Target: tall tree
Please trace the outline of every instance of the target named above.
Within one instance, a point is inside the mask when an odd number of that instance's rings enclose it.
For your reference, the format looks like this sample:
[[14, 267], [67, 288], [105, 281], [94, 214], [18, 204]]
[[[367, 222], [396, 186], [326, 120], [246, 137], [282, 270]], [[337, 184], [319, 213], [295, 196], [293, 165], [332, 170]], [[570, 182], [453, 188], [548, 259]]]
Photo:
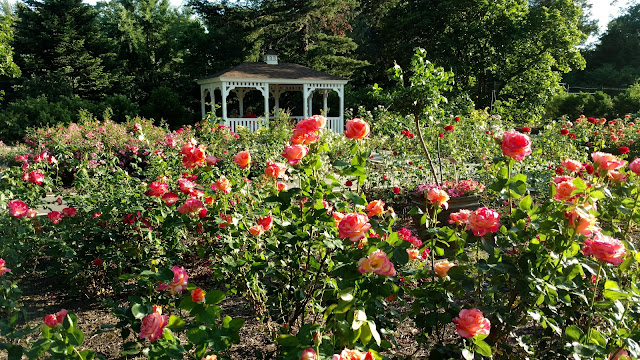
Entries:
[[201, 0], [193, 0], [192, 4], [207, 26], [209, 32], [221, 40], [221, 44], [237, 44], [226, 50], [230, 60], [235, 60], [234, 66], [241, 59], [245, 61], [257, 61], [265, 50], [271, 47], [279, 52], [283, 60], [301, 64], [339, 76], [349, 77], [359, 68], [366, 65], [366, 62], [355, 58], [354, 51], [358, 45], [347, 35], [352, 29], [350, 22], [359, 0], [255, 0], [242, 3], [231, 3], [227, 1], [221, 1], [211, 4]]
[[16, 62], [22, 70], [21, 93], [25, 96], [55, 95], [78, 96], [91, 99], [100, 98], [109, 84], [108, 76], [104, 71], [99, 47], [95, 40], [97, 32], [96, 23], [96, 14], [90, 5], [83, 4], [81, 0], [26, 0], [18, 6], [14, 45], [16, 52]]
[[[13, 60], [13, 49], [11, 45], [13, 37], [13, 32], [11, 26], [11, 16], [5, 11], [6, 15], [0, 16], [0, 77], [18, 77], [20, 74], [20, 70]], [[4, 90], [0, 90], [0, 99], [1, 101], [4, 95]], [[4, 3], [8, 5], [8, 2]]]
[[[368, 0], [360, 16], [368, 18], [360, 21], [370, 28], [367, 33], [373, 34], [381, 53], [369, 51], [372, 57], [380, 57], [378, 64], [389, 66], [395, 61], [406, 67], [415, 46], [426, 48], [428, 58], [438, 65], [452, 70], [455, 74], [457, 89], [461, 92], [469, 92], [478, 107], [488, 107], [497, 99], [501, 105], [517, 106], [522, 112], [538, 112], [549, 96], [559, 89], [560, 74], [583, 66], [584, 62], [577, 47], [585, 37], [579, 26], [583, 15], [581, 7], [572, 0], [550, 0], [546, 1], [506, 0], [478, 1], [472, 0]], [[379, 68], [371, 75], [377, 80], [384, 76], [384, 68]]]
[[640, 3], [630, 7], [619, 17], [610, 22], [606, 31], [600, 38], [599, 42], [594, 49], [585, 54], [587, 65], [585, 70], [569, 74], [565, 79], [571, 86], [590, 87], [594, 88], [603, 87], [623, 88], [635, 83], [640, 77]]

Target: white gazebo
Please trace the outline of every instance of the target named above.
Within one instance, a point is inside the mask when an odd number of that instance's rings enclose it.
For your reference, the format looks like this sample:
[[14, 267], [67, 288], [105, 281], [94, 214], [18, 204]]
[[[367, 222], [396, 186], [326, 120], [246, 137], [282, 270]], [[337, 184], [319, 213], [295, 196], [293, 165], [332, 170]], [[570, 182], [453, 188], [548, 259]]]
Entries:
[[[320, 92], [323, 97], [323, 103], [322, 114], [327, 117], [327, 127], [335, 132], [342, 133], [344, 129], [344, 86], [348, 81], [342, 78], [311, 69], [301, 65], [288, 63], [278, 63], [278, 54], [272, 50], [268, 50], [264, 57], [265, 62], [244, 63], [232, 68], [198, 80], [201, 91], [201, 101], [202, 117], [206, 115], [207, 104], [206, 97], [210, 96], [211, 109], [214, 110], [218, 100], [215, 91], [219, 89], [221, 96], [220, 104], [225, 124], [235, 132], [238, 126], [244, 126], [252, 132], [263, 126], [268, 126], [270, 113], [278, 113], [280, 106], [280, 98], [283, 93], [290, 91], [301, 92], [303, 101], [303, 112], [301, 116], [290, 116], [296, 120], [300, 120], [320, 113], [319, 109], [314, 112], [312, 99], [314, 93]], [[238, 116], [245, 114], [244, 104], [243, 100], [246, 94], [254, 90], [260, 91], [264, 100], [264, 116], [260, 118], [250, 117], [233, 117], [228, 110], [228, 100], [231, 93], [236, 95], [239, 109]], [[327, 116], [329, 109], [327, 103], [328, 96], [331, 91], [335, 91], [339, 98], [339, 115], [333, 117]], [[269, 98], [273, 99], [274, 107], [270, 106]]]

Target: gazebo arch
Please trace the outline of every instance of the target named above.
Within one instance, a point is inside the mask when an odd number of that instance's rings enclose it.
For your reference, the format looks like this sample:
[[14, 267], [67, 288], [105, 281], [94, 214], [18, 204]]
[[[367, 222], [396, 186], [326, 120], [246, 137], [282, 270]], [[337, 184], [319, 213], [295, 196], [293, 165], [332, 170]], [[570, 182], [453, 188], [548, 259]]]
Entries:
[[[206, 94], [211, 94], [212, 108], [217, 103], [214, 90], [218, 89], [222, 95], [221, 103], [222, 113], [226, 125], [234, 131], [240, 126], [244, 126], [252, 132], [264, 126], [268, 126], [270, 112], [278, 113], [281, 95], [288, 91], [297, 91], [302, 93], [303, 105], [303, 116], [290, 116], [298, 120], [314, 115], [312, 100], [312, 95], [319, 91], [323, 96], [323, 113], [327, 118], [327, 127], [334, 132], [342, 133], [344, 129], [344, 85], [349, 81], [342, 78], [311, 69], [301, 65], [288, 63], [278, 63], [276, 51], [270, 50], [264, 55], [265, 62], [244, 63], [230, 69], [208, 76], [197, 81], [200, 86], [202, 116], [206, 116]], [[254, 90], [260, 91], [264, 100], [264, 117], [260, 118], [231, 117], [228, 111], [227, 101], [230, 94], [235, 93], [239, 103], [239, 115], [243, 116], [245, 110], [243, 101], [246, 94]], [[339, 116], [329, 118], [327, 101], [329, 93], [335, 91], [339, 98]], [[269, 100], [271, 96], [274, 100], [274, 105], [272, 109]]]

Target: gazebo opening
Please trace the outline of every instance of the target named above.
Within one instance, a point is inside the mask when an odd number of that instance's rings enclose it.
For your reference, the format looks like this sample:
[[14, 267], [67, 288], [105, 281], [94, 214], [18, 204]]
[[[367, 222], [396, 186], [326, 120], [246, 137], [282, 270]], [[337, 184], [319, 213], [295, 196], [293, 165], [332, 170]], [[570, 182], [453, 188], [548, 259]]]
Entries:
[[298, 120], [317, 114], [324, 114], [327, 118], [327, 127], [335, 132], [342, 133], [344, 129], [344, 86], [348, 81], [344, 79], [296, 64], [279, 63], [277, 53], [270, 49], [265, 55], [264, 62], [244, 63], [232, 68], [198, 80], [201, 88], [202, 116], [205, 116], [209, 108], [207, 104], [208, 94], [212, 94], [209, 103], [221, 105], [216, 114], [225, 120], [225, 124], [235, 131], [237, 127], [243, 126], [252, 131], [269, 124], [269, 118], [275, 116], [280, 109], [291, 110], [291, 118]]

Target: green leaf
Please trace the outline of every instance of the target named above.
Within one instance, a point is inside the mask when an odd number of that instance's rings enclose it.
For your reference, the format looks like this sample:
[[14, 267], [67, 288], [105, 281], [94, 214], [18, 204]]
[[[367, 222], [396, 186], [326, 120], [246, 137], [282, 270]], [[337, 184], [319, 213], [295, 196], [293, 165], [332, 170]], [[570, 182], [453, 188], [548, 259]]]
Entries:
[[276, 339], [276, 341], [279, 345], [283, 347], [288, 348], [296, 347], [299, 343], [298, 339], [295, 336], [287, 334], [280, 334]]
[[607, 280], [606, 279], [604, 289], [605, 287], [604, 295], [606, 299], [611, 300], [616, 300], [623, 299], [629, 297], [629, 293], [626, 292], [622, 290], [618, 287], [617, 283], [611, 280]]
[[82, 343], [84, 339], [84, 335], [81, 330], [80, 330], [76, 328], [71, 328], [68, 333], [68, 337], [69, 341], [70, 344], [76, 346], [80, 346]]
[[408, 263], [409, 259], [409, 257], [407, 251], [403, 248], [394, 248], [393, 253], [393, 259], [400, 265], [404, 265]]
[[234, 332], [237, 332], [244, 324], [244, 322], [245, 320], [241, 318], [235, 318], [229, 322], [229, 329]]
[[483, 356], [487, 357], [491, 357], [492, 352], [490, 347], [487, 343], [482, 340], [476, 339], [474, 339], [474, 349], [475, 351]]
[[353, 293], [354, 288], [353, 287], [349, 287], [349, 288], [342, 289], [338, 295], [338, 298], [342, 300], [347, 302], [351, 302], [354, 298]]
[[366, 325], [361, 327], [360, 339], [361, 343], [365, 346], [369, 343], [372, 337], [372, 334], [368, 325], [368, 322]]
[[531, 196], [529, 195], [527, 195], [520, 200], [519, 207], [521, 209], [524, 211], [530, 210], [533, 202]]
[[136, 303], [131, 307], [131, 311], [133, 315], [136, 319], [140, 319], [144, 318], [147, 314], [149, 309], [148, 310], [148, 306], [142, 304]]
[[223, 292], [218, 290], [213, 290], [208, 292], [207, 292], [205, 296], [205, 300], [206, 304], [213, 305], [220, 303], [225, 297], [227, 295]]
[[186, 325], [185, 321], [174, 315], [171, 315], [167, 326], [168, 329], [179, 331]]
[[573, 325], [569, 325], [565, 330], [565, 334], [569, 337], [574, 340], [579, 340], [584, 334], [581, 329]]

